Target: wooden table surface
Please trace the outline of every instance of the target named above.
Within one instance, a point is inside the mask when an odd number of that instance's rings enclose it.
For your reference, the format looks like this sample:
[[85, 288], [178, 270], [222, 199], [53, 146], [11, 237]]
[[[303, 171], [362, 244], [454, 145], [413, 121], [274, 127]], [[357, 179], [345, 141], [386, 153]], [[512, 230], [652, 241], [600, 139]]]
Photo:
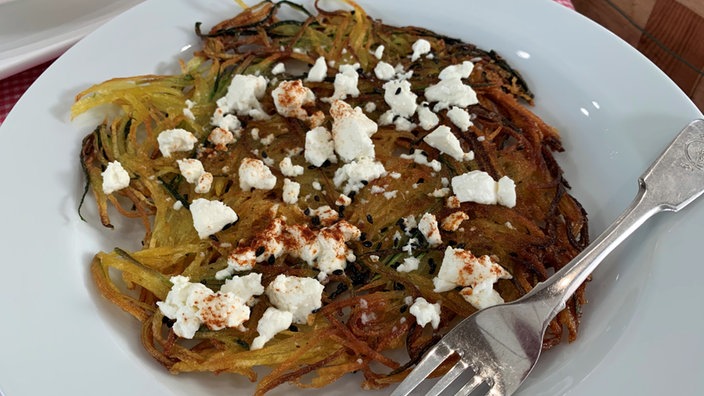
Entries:
[[615, 33], [650, 59], [676, 82], [679, 86], [704, 113], [704, 0], [572, 0], [576, 10]]

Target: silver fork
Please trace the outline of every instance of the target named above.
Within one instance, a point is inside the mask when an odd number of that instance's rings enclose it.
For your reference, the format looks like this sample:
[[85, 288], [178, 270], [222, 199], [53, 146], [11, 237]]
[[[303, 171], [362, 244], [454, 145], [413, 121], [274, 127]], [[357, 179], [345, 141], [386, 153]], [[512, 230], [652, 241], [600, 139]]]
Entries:
[[666, 211], [677, 212], [704, 193], [704, 120], [696, 120], [683, 129], [663, 153], [639, 179], [639, 191], [631, 204], [615, 222], [573, 260], [547, 280], [539, 284], [522, 298], [510, 303], [489, 307], [467, 318], [450, 331], [430, 350], [391, 396], [403, 396], [411, 394], [428, 375], [453, 354], [459, 355], [459, 361], [429, 390], [428, 395], [439, 395], [451, 385], [467, 370], [472, 370], [474, 376], [455, 393], [459, 395], [468, 395], [482, 385], [489, 388], [487, 395], [497, 396], [513, 394], [533, 369], [540, 355], [543, 336], [549, 323], [565, 306], [567, 300], [610, 252], [655, 213]]

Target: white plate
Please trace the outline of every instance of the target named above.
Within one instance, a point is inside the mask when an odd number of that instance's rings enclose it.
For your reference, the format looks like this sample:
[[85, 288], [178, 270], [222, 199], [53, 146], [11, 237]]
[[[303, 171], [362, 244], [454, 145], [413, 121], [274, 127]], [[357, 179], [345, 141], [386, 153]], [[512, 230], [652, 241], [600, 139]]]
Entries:
[[110, 19], [143, 0], [0, 0], [0, 79], [4, 78], [56, 57], [80, 39]]
[[[195, 374], [172, 376], [154, 362], [140, 346], [136, 321], [101, 299], [89, 279], [88, 264], [95, 251], [120, 244], [123, 230], [102, 230], [93, 214], [85, 223], [75, 214], [82, 189], [82, 175], [78, 160], [79, 142], [91, 127], [68, 122], [73, 95], [92, 84], [113, 77], [175, 70], [175, 59], [190, 56], [195, 20], [209, 25], [238, 11], [232, 0], [151, 0], [119, 16], [73, 47], [47, 70], [15, 107], [0, 130], [5, 149], [0, 164], [5, 173], [0, 203], [3, 225], [0, 247], [2, 253], [0, 343], [0, 387], [7, 396], [51, 394], [151, 395], [244, 394], [253, 387], [241, 378]], [[683, 126], [702, 114], [662, 72], [626, 44], [581, 16], [548, 0], [523, 1], [503, 0], [444, 1], [442, 8], [421, 0], [399, 1], [364, 1], [368, 13], [390, 23], [423, 26], [497, 50], [522, 72], [537, 95], [536, 111], [563, 132], [567, 155], [558, 155], [577, 196], [589, 211], [593, 235], [604, 229], [630, 201], [636, 190], [636, 178]], [[546, 353], [522, 391], [522, 395], [667, 394], [704, 394], [704, 318], [700, 305], [704, 272], [698, 249], [704, 225], [704, 202], [697, 202], [678, 215], [662, 215], [645, 226], [611, 256], [594, 275], [578, 341], [570, 345], [562, 345]], [[361, 394], [354, 376], [322, 391], [305, 394]], [[272, 395], [288, 394], [281, 388]]]

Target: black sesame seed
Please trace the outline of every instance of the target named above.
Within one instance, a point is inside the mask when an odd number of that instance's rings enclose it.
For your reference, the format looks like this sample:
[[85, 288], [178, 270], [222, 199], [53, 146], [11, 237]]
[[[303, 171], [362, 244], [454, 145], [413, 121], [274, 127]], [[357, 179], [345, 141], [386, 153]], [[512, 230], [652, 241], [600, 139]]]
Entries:
[[402, 90], [401, 87], [398, 87], [395, 92], [395, 95], [399, 95], [400, 94]]
[[257, 248], [255, 252], [255, 256], [259, 256], [263, 254], [265, 251], [265, 247], [263, 246], [261, 246]]
[[400, 307], [400, 313], [405, 313], [407, 311], [408, 307], [407, 305], [404, 305]]
[[429, 272], [430, 274], [434, 273], [437, 267], [435, 260], [433, 258], [429, 258], [428, 260]]
[[361, 232], [360, 237], [360, 241], [365, 241], [367, 237], [366, 233], [365, 232]]
[[293, 324], [289, 326], [289, 331], [296, 332], [298, 332], [298, 327], [295, 325]]
[[270, 265], [275, 263], [276, 257], [274, 255], [270, 255], [267, 260], [267, 263], [270, 264]]
[[349, 199], [350, 197], [350, 200], [354, 200], [354, 196], [355, 197], [357, 193], [356, 191], [353, 191], [348, 194], [347, 194]]
[[309, 216], [311, 211], [310, 212], [310, 208], [306, 208], [304, 211], [304, 214], [307, 216]]
[[367, 186], [369, 182], [366, 180], [362, 180], [361, 183], [366, 186], [366, 184]]
[[386, 233], [384, 232], [388, 231], [388, 226], [386, 226], [380, 229], [380, 233]]
[[363, 244], [363, 246], [368, 248], [372, 246], [374, 244], [370, 241], [364, 241]]
[[373, 224], [373, 218], [371, 214], [367, 214], [366, 216], [366, 220], [371, 224]]
[[416, 183], [419, 184], [420, 184], [424, 183], [425, 179], [424, 181], [424, 177], [423, 179], [422, 177], [418, 179]]
[[331, 161], [327, 159], [323, 162], [323, 163], [321, 167], [327, 167], [331, 165]]
[[338, 276], [343, 274], [345, 272], [341, 269], [337, 269], [333, 271], [333, 275], [338, 275]]
[[311, 219], [312, 224], [317, 226], [321, 224], [321, 222], [320, 217], [316, 215], [317, 216], [313, 216]]
[[261, 154], [262, 158], [268, 158], [268, 156], [266, 152], [264, 151], [262, 151]]
[[320, 201], [320, 197], [317, 195], [316, 195], [312, 198], [314, 198], [314, 201], [318, 202]]

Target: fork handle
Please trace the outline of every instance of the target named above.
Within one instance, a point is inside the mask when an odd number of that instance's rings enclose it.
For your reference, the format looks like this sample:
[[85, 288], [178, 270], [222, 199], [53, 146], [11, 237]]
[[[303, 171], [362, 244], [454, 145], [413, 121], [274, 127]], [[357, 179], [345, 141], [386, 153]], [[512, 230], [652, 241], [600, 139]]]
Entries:
[[704, 120], [696, 120], [683, 129], [663, 153], [638, 180], [639, 189], [635, 198], [627, 209], [599, 236], [586, 248], [564, 267], [547, 280], [537, 285], [521, 299], [532, 304], [545, 317], [544, 327], [565, 307], [567, 301], [608, 254], [652, 216], [663, 211], [678, 211], [698, 197], [704, 192]]

